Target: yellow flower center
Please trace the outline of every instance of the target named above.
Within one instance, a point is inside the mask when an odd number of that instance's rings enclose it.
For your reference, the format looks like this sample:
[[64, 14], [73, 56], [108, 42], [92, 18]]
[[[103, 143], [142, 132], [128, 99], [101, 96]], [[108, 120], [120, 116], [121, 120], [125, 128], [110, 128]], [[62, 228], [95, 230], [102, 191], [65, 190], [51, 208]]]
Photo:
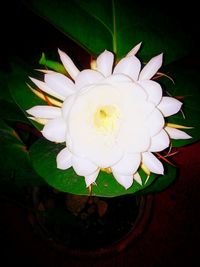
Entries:
[[106, 106], [102, 106], [95, 112], [94, 117], [94, 124], [96, 128], [104, 133], [108, 133], [112, 132], [115, 128], [116, 126], [116, 122], [119, 116], [119, 113], [116, 107], [115, 106], [107, 105]]

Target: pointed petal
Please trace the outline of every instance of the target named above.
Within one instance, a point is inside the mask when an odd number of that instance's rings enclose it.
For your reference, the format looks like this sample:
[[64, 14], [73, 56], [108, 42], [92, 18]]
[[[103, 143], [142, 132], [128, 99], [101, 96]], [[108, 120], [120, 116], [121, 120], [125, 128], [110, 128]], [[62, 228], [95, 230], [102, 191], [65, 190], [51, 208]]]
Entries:
[[111, 168], [114, 173], [117, 173], [125, 175], [130, 175], [136, 172], [139, 166], [141, 161], [141, 157], [140, 153], [136, 153], [134, 154], [128, 154], [124, 155], [124, 157], [114, 165]]
[[157, 82], [150, 80], [143, 80], [138, 82], [143, 88], [147, 94], [148, 96], [148, 101], [156, 105], [158, 105], [160, 102], [162, 98], [162, 90], [161, 86]]
[[139, 50], [141, 46], [142, 42], [139, 43], [134, 47], [132, 49], [127, 55], [127, 56], [131, 56], [136, 55]]
[[72, 165], [72, 153], [68, 150], [67, 146], [66, 148], [62, 149], [57, 156], [56, 160], [57, 164], [57, 168], [60, 169], [65, 170], [71, 167]]
[[158, 152], [163, 150], [169, 146], [170, 142], [170, 141], [168, 134], [164, 131], [166, 130], [161, 130], [159, 133], [151, 138], [151, 144], [149, 150], [149, 151], [154, 152]]
[[173, 128], [169, 127], [165, 127], [165, 129], [169, 135], [171, 137], [169, 138], [176, 139], [188, 139], [192, 138], [191, 136], [184, 132], [180, 130]]
[[99, 72], [94, 70], [88, 69], [81, 71], [77, 77], [76, 77], [75, 81], [76, 87], [80, 89], [81, 88], [87, 85], [89, 85], [97, 83], [103, 79], [104, 79], [104, 76]]
[[170, 116], [177, 113], [180, 109], [182, 105], [182, 103], [178, 100], [172, 97], [168, 97], [167, 96], [163, 97], [160, 103], [157, 107], [162, 113], [164, 117]]
[[163, 116], [159, 110], [157, 109], [156, 109], [147, 117], [146, 126], [148, 127], [150, 135], [151, 135], [151, 137], [159, 133], [164, 126], [165, 121], [164, 120]]
[[99, 55], [96, 62], [97, 66], [97, 70], [100, 72], [106, 77], [110, 75], [111, 75], [112, 71], [113, 64], [114, 60], [114, 56], [113, 53], [110, 52], [106, 50], [104, 52]]
[[33, 117], [27, 117], [27, 118], [32, 120], [35, 121], [40, 124], [44, 125], [49, 121], [46, 119], [41, 119]]
[[163, 55], [162, 53], [159, 55], [154, 57], [145, 65], [140, 74], [139, 79], [140, 80], [146, 80], [150, 79], [154, 76], [161, 66], [162, 64], [163, 59]]
[[125, 74], [129, 76], [129, 77], [135, 81], [138, 80], [138, 76], [141, 68], [141, 64], [138, 58], [134, 56], [128, 56], [130, 57], [126, 57], [120, 60], [114, 69], [114, 71], [113, 73]]
[[150, 152], [146, 152], [142, 154], [142, 160], [143, 162], [150, 171], [151, 172], [158, 174], [164, 174], [164, 169], [162, 163]]
[[86, 176], [92, 174], [96, 171], [98, 167], [92, 162], [89, 160], [85, 158], [73, 155], [72, 161], [72, 165], [76, 173], [81, 176]]
[[95, 182], [97, 177], [99, 173], [99, 169], [98, 169], [93, 173], [91, 174], [86, 176], [85, 179], [86, 187], [88, 187], [93, 183]]
[[111, 75], [104, 80], [102, 80], [102, 83], [110, 83], [114, 84], [112, 83], [117, 83], [117, 84], [121, 82], [132, 82], [132, 79], [126, 75], [124, 74], [113, 74]]
[[30, 109], [29, 108], [26, 112], [31, 115], [37, 118], [48, 119], [53, 119], [57, 117], [60, 117], [61, 115], [61, 109], [57, 107], [49, 106], [41, 106], [37, 105], [39, 106], [35, 106]]
[[74, 93], [75, 93], [75, 86], [73, 82], [68, 78], [64, 75], [59, 73], [53, 72], [51, 73], [45, 74], [44, 79], [46, 84], [51, 88], [57, 93], [65, 98], [70, 95]]
[[65, 120], [67, 119], [69, 112], [70, 111], [76, 97], [75, 93], [74, 95], [71, 95], [68, 97], [66, 99], [63, 103], [62, 108], [62, 115]]
[[136, 172], [133, 177], [135, 181], [141, 185], [142, 185], [142, 180], [140, 174], [137, 172]]
[[40, 89], [44, 92], [60, 100], [64, 100], [65, 98], [61, 95], [57, 93], [46, 84], [46, 83], [31, 77], [29, 77], [34, 84]]
[[130, 188], [133, 182], [133, 175], [128, 175], [128, 176], [117, 173], [113, 173], [113, 175], [119, 184], [121, 184], [126, 190], [127, 188], [128, 190], [129, 186]]
[[78, 69], [73, 62], [69, 56], [65, 53], [59, 49], [58, 48], [58, 52], [60, 56], [60, 58], [65, 68], [69, 74], [72, 78], [73, 79], [75, 79], [79, 73], [79, 70]]
[[65, 121], [61, 118], [55, 118], [57, 119], [50, 120], [44, 127], [42, 131], [43, 136], [47, 139], [54, 142], [64, 142], [66, 138], [66, 125]]

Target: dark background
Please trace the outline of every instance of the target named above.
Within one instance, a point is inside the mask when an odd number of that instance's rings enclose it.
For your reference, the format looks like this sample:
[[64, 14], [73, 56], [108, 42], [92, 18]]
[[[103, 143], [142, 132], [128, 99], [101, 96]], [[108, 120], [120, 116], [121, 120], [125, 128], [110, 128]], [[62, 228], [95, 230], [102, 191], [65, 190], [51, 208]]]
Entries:
[[[146, 228], [139, 240], [131, 245], [128, 249], [116, 256], [109, 256], [104, 258], [84, 259], [74, 258], [62, 253], [55, 251], [36, 238], [28, 222], [25, 210], [11, 201], [0, 198], [0, 214], [1, 218], [0, 231], [0, 266], [14, 266], [18, 264], [22, 266], [97, 266], [114, 266], [121, 267], [131, 266], [140, 267], [196, 266], [200, 266], [199, 256], [200, 228], [199, 220], [200, 186], [199, 168], [200, 164], [200, 145], [198, 143], [187, 147], [181, 148], [179, 153], [175, 158], [180, 171], [176, 181], [170, 188], [163, 192], [156, 194], [155, 199], [155, 203], [150, 224]], [[56, 51], [57, 47], [67, 51], [73, 57], [75, 53], [80, 62], [75, 62], [80, 65], [86, 60], [89, 59], [89, 55], [70, 40], [59, 32], [45, 21], [34, 14], [23, 5], [21, 1], [8, 1], [0, 5], [0, 23], [1, 31], [0, 36], [1, 50], [1, 69], [9, 70], [9, 58], [16, 57], [29, 61], [32, 55], [34, 55], [34, 60], [38, 60], [43, 51]], [[190, 53], [183, 61], [194, 66], [199, 67], [199, 12], [196, 4], [191, 1], [185, 3], [178, 4], [167, 1], [159, 2], [160, 3], [150, 1], [146, 4], [144, 0], [141, 4], [145, 9], [150, 5], [154, 5], [169, 16], [169, 26], [173, 31], [173, 25], [170, 24], [170, 18], [175, 16], [180, 24], [183, 31], [188, 32], [191, 36], [191, 41], [193, 48]]]

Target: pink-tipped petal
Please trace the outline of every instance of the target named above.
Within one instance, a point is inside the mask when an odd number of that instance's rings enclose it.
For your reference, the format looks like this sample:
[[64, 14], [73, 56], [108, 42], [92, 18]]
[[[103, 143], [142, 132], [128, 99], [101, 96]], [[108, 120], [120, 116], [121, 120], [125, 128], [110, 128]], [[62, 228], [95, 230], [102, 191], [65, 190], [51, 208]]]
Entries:
[[92, 161], [85, 158], [74, 155], [73, 154], [72, 161], [72, 165], [76, 173], [81, 176], [86, 176], [94, 173], [98, 168]]
[[132, 49], [127, 55], [127, 56], [131, 56], [136, 55], [139, 50], [141, 46], [142, 42], [139, 43], [134, 47]]
[[114, 173], [113, 171], [113, 175], [118, 183], [120, 184], [126, 189], [130, 188], [133, 183], [133, 175], [123, 175], [118, 173]]
[[157, 82], [150, 80], [143, 80], [138, 82], [143, 88], [147, 94], [148, 96], [148, 101], [156, 105], [158, 105], [160, 102], [162, 98], [162, 90], [161, 86]]
[[131, 175], [136, 172], [139, 166], [141, 161], [141, 157], [140, 153], [136, 153], [134, 154], [125, 154], [123, 158], [121, 160], [111, 167], [112, 171], [115, 173], [117, 173], [125, 175]]
[[43, 136], [47, 139], [51, 141], [61, 143], [61, 142], [65, 142], [66, 134], [66, 125], [65, 121], [61, 118], [55, 118], [55, 119], [48, 121], [46, 125], [44, 127], [42, 131]]
[[162, 112], [163, 116], [167, 117], [177, 113], [180, 109], [182, 105], [182, 103], [178, 100], [172, 97], [168, 97], [166, 96], [164, 97], [163, 97], [159, 105], [157, 106], [160, 111]]
[[95, 172], [89, 175], [85, 176], [85, 179], [86, 187], [88, 187], [93, 183], [95, 182], [97, 177], [99, 173], [99, 169], [98, 168]]
[[165, 127], [165, 129], [169, 135], [171, 137], [169, 138], [176, 139], [188, 139], [192, 138], [192, 137], [183, 131], [173, 128], [169, 127]]
[[110, 75], [111, 75], [112, 71], [113, 64], [114, 60], [114, 56], [113, 53], [110, 52], [106, 50], [104, 52], [99, 55], [96, 62], [97, 66], [97, 70], [100, 72], [106, 77]]
[[168, 135], [165, 130], [161, 130], [159, 133], [151, 138], [151, 144], [149, 150], [149, 151], [154, 152], [158, 152], [163, 150], [169, 146], [170, 142], [169, 136]]
[[72, 78], [73, 79], [75, 79], [79, 73], [80, 72], [71, 59], [68, 55], [59, 49], [58, 48], [58, 52], [60, 56], [60, 58], [65, 68], [69, 74]]
[[46, 83], [31, 77], [29, 77], [34, 84], [40, 89], [44, 92], [60, 100], [64, 100], [66, 98], [64, 97], [63, 96], [59, 94], [47, 85]]
[[151, 172], [158, 174], [164, 174], [164, 169], [162, 163], [150, 152], [144, 152], [142, 155], [142, 161], [144, 164], [150, 171]]
[[32, 107], [33, 108], [27, 110], [26, 112], [31, 115], [37, 118], [46, 119], [53, 119], [57, 117], [60, 117], [61, 115], [61, 109], [57, 107], [49, 106], [36, 106]]
[[57, 168], [63, 170], [65, 170], [71, 167], [72, 165], [72, 153], [68, 150], [67, 146], [66, 148], [62, 149], [57, 156], [56, 160], [57, 164]]
[[141, 64], [138, 58], [134, 56], [128, 56], [130, 57], [126, 57], [120, 60], [114, 69], [114, 73], [124, 74], [128, 76], [135, 81], [139, 80], [138, 79], [138, 76], [141, 68]]
[[60, 73], [53, 72], [51, 73], [45, 74], [44, 81], [45, 79], [45, 83], [57, 93], [65, 98], [74, 93], [75, 93], [75, 86], [73, 82], [68, 78], [64, 75]]
[[94, 70], [88, 69], [81, 71], [77, 77], [76, 76], [75, 82], [76, 88], [80, 89], [81, 88], [85, 86], [86, 86], [97, 83], [104, 79], [104, 75], [99, 72]]
[[144, 67], [141, 72], [139, 78], [139, 80], [146, 80], [150, 79], [155, 75], [162, 65], [163, 58], [163, 54], [162, 53], [157, 56], [153, 57]]

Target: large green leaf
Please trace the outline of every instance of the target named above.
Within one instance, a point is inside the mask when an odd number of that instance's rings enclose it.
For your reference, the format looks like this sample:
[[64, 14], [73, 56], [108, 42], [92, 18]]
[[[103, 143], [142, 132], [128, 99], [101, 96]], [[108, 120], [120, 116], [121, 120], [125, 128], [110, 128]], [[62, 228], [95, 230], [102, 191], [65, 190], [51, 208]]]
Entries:
[[189, 50], [190, 44], [190, 40], [186, 33], [184, 33], [176, 18], [165, 14], [160, 7], [152, 2], [144, 7], [144, 3], [139, 1], [119, 0], [103, 0], [99, 1], [87, 0], [71, 0], [67, 1], [63, 0], [58, 1], [44, 0], [32, 0], [25, 3], [35, 12], [46, 19], [61, 31], [87, 50], [92, 54], [97, 55], [106, 49], [115, 52], [119, 58], [125, 55], [133, 46], [142, 41], [144, 46], [140, 54], [144, 62], [154, 55], [163, 52], [166, 54], [165, 63], [168, 63], [185, 55]]
[[[63, 145], [57, 144], [41, 139], [35, 143], [32, 147], [30, 151], [30, 155], [33, 166], [40, 176], [41, 176], [45, 179], [47, 183], [53, 187], [65, 192], [82, 195], [88, 195], [89, 192], [85, 185], [84, 178], [76, 175], [72, 168], [65, 171], [57, 169], [56, 164], [56, 156], [63, 147]], [[157, 176], [153, 174], [150, 177], [147, 183], [145, 185], [146, 176], [144, 173], [140, 172], [143, 182], [143, 187], [135, 181], [131, 187], [126, 191], [121, 185], [117, 183], [112, 174], [108, 174], [101, 171], [96, 181], [96, 185], [92, 185], [92, 195], [94, 195], [106, 197], [110, 197], [128, 194], [134, 193], [150, 186]], [[171, 180], [175, 178], [175, 170], [168, 167], [166, 171], [165, 179]], [[156, 187], [157, 191], [159, 190], [159, 186]]]
[[1, 142], [0, 151], [0, 179], [1, 189], [3, 184], [8, 184], [12, 187], [15, 186], [19, 187], [31, 185], [37, 185], [44, 184], [44, 182], [33, 169], [30, 163], [29, 154], [26, 147], [20, 139], [16, 132], [10, 127], [2, 121], [0, 119], [0, 144]]
[[184, 67], [173, 65], [175, 66], [170, 66], [166, 69], [166, 73], [172, 77], [174, 81], [174, 83], [167, 78], [162, 79], [161, 82], [165, 90], [171, 95], [177, 97], [182, 98], [181, 100], [183, 103], [182, 110], [182, 114], [180, 111], [179, 113], [167, 118], [168, 122], [182, 125], [191, 127], [195, 128], [188, 130], [183, 129], [193, 138], [185, 140], [174, 140], [172, 143], [173, 146], [181, 146], [193, 143], [200, 139], [200, 122], [199, 118], [200, 110], [200, 104], [199, 106], [200, 101], [199, 78], [199, 72], [197, 69], [190, 67], [190, 68], [183, 66]]

